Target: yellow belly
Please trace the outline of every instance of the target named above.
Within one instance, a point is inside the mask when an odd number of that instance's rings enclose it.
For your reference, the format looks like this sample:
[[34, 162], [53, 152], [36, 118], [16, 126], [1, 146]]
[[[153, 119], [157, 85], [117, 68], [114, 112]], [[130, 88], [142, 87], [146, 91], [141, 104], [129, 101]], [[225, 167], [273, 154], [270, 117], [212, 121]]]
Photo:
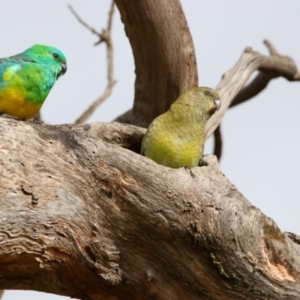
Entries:
[[23, 95], [22, 96], [20, 92], [15, 91], [10, 90], [6, 91], [2, 91], [0, 95], [0, 113], [4, 113], [13, 116], [23, 119], [29, 119], [33, 117], [40, 109], [42, 105], [42, 103], [31, 103], [25, 99]]

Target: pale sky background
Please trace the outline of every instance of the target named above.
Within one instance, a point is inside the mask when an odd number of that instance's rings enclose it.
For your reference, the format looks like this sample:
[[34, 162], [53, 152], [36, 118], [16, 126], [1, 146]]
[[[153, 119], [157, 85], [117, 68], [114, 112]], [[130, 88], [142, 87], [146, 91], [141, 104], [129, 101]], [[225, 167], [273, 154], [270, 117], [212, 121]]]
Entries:
[[[299, 128], [300, 124], [299, 112], [300, 106], [300, 83], [275, 79], [264, 92], [250, 101], [229, 111], [225, 117], [222, 127], [225, 144], [221, 166], [224, 172], [251, 203], [259, 208], [276, 222], [283, 231], [291, 231], [300, 235], [300, 197], [299, 182], [300, 164], [299, 158], [300, 144]], [[106, 26], [110, 0], [104, 0], [8, 0], [0, 0], [0, 27], [1, 37], [0, 58], [16, 54], [37, 43], [55, 46], [65, 53], [68, 63], [68, 71], [55, 85], [42, 109], [42, 114], [45, 121], [51, 124], [72, 123], [90, 103], [98, 97], [106, 85], [105, 45], [93, 46], [97, 39], [75, 19], [67, 7], [70, 2], [85, 21], [98, 30]], [[300, 1], [224, 0], [181, 0], [195, 45], [200, 80], [199, 85], [215, 87], [221, 79], [221, 75], [235, 64], [245, 47], [250, 46], [263, 53], [268, 53], [262, 42], [266, 37], [273, 43], [280, 53], [293, 57], [300, 68], [300, 42], [299, 38], [300, 20]], [[134, 90], [134, 66], [131, 48], [125, 35], [118, 11], [116, 11], [113, 24], [113, 40], [115, 52], [115, 77], [118, 82], [114, 89], [113, 94], [95, 113], [87, 122], [108, 122], [132, 107]], [[67, 298], [54, 295], [19, 291], [6, 291], [2, 300], [51, 300]], [[211, 153], [212, 146], [210, 142], [206, 145], [206, 153]]]

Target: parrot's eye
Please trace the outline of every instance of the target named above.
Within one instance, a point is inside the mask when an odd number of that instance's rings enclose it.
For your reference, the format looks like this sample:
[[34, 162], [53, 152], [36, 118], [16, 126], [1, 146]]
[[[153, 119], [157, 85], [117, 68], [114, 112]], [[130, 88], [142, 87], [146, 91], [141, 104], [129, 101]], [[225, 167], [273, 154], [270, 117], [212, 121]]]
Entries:
[[211, 92], [209, 90], [205, 90], [204, 92], [205, 96], [211, 96]]
[[52, 54], [55, 59], [59, 58], [58, 57], [58, 54], [56, 53], [54, 53]]

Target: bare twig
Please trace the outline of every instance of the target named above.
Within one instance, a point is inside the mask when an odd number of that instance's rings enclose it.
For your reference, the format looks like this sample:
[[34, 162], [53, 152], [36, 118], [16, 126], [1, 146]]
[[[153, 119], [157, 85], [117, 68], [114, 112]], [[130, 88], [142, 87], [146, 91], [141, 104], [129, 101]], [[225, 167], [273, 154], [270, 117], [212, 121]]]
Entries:
[[95, 45], [105, 42], [107, 50], [107, 81], [108, 79], [107, 85], [102, 95], [97, 98], [82, 114], [75, 122], [75, 124], [79, 124], [83, 123], [93, 114], [97, 107], [107, 99], [111, 94], [116, 81], [114, 78], [113, 69], [113, 48], [111, 36], [112, 22], [114, 10], [114, 1], [112, 1], [109, 13], [107, 28], [103, 29], [101, 33], [97, 31], [80, 18], [80, 17], [74, 10], [71, 5], [68, 6], [71, 11], [80, 23], [94, 34], [95, 34], [99, 37], [99, 41], [96, 42]]
[[99, 36], [98, 30], [97, 32], [94, 28], [93, 28], [89, 26], [86, 22], [81, 19], [81, 18], [76, 12], [71, 5], [68, 5], [69, 8], [73, 14], [82, 25], [88, 29], [94, 34]]

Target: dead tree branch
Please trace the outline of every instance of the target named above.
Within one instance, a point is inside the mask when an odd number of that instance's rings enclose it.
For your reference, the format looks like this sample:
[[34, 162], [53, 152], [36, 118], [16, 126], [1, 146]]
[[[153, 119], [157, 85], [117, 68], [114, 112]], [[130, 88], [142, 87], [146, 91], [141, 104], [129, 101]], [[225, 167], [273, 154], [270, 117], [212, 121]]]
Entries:
[[[266, 88], [268, 84], [271, 80], [280, 76], [281, 76], [281, 73], [276, 70], [275, 71], [269, 70], [261, 70], [252, 82], [251, 82], [238, 93], [231, 103], [230, 107], [232, 107], [244, 102], [252, 98], [262, 91], [262, 90]], [[273, 45], [267, 40], [265, 40], [264, 43], [268, 48], [271, 56], [280, 56], [280, 55]], [[292, 75], [288, 73], [286, 78], [291, 81], [295, 81], [299, 80], [299, 73], [297, 70], [296, 74]], [[292, 68], [292, 72], [296, 71], [294, 70], [296, 69]]]
[[278, 74], [272, 73], [259, 72], [257, 76], [246, 86], [235, 96], [230, 105], [230, 108], [242, 103], [243, 103], [248, 100], [251, 99], [257, 95], [266, 88], [270, 81], [275, 78], [279, 76]]
[[80, 17], [75, 11], [71, 5], [68, 6], [73, 14], [82, 25], [91, 31], [91, 32], [99, 37], [99, 41], [94, 44], [97, 45], [103, 42], [106, 44], [107, 54], [107, 85], [104, 91], [101, 96], [94, 101], [83, 113], [75, 122], [75, 124], [79, 124], [83, 123], [92, 115], [99, 105], [105, 101], [111, 94], [116, 81], [114, 78], [113, 57], [113, 47], [111, 35], [113, 14], [114, 12], [114, 1], [112, 1], [109, 13], [108, 19], [108, 23], [106, 29], [103, 29], [101, 33], [97, 31], [80, 18]]
[[[266, 56], [254, 51], [250, 48], [246, 49], [239, 60], [234, 67], [225, 74], [217, 87], [222, 103], [220, 110], [211, 117], [206, 126], [206, 139], [211, 136], [220, 123], [228, 108], [233, 104], [232, 106], [236, 105], [249, 99], [259, 93], [264, 88], [265, 88], [270, 80], [280, 76], [285, 78], [290, 81], [300, 81], [300, 74], [295, 63], [292, 58], [278, 54], [273, 45], [268, 41], [264, 41], [269, 50], [271, 56]], [[243, 90], [243, 88], [250, 77], [257, 70], [260, 72], [254, 80], [247, 86]]]

